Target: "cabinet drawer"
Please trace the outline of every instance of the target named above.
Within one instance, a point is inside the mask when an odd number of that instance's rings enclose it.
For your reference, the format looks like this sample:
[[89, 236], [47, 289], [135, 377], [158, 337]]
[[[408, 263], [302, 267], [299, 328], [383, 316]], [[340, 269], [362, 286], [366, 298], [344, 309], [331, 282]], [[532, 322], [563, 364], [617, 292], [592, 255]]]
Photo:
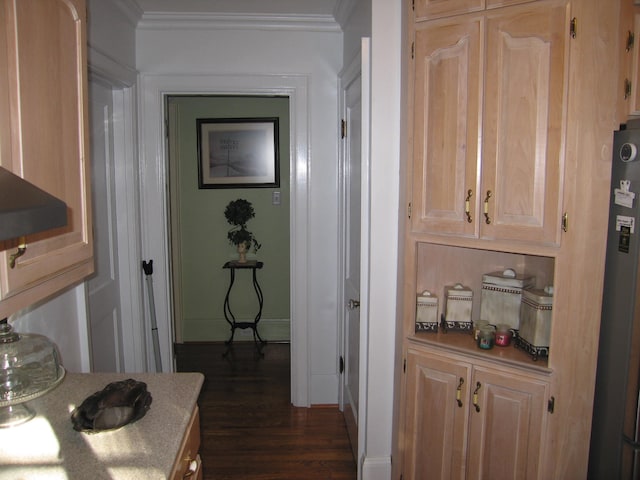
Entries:
[[202, 479], [201, 459], [198, 453], [200, 445], [200, 433], [199, 410], [196, 406], [184, 436], [182, 444], [174, 465], [172, 479], [177, 480], [186, 478], [197, 479]]

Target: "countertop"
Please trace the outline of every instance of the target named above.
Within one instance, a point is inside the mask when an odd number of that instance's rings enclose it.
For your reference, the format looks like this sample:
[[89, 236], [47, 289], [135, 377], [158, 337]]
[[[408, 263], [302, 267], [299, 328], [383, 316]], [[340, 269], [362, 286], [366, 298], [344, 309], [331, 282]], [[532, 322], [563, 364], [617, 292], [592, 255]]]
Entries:
[[[49, 393], [30, 402], [29, 406], [36, 411], [36, 417], [22, 425], [0, 429], [0, 480], [41, 479], [82, 480], [93, 479], [127, 480], [132, 479], [164, 479], [169, 478], [187, 426], [197, 401], [204, 378], [201, 373], [121, 374], [77, 374], [67, 373], [62, 383]], [[130, 378], [145, 382], [152, 397], [151, 408], [142, 419], [113, 431], [90, 434], [75, 431], [70, 420], [71, 411], [90, 395], [101, 390], [109, 383]]]

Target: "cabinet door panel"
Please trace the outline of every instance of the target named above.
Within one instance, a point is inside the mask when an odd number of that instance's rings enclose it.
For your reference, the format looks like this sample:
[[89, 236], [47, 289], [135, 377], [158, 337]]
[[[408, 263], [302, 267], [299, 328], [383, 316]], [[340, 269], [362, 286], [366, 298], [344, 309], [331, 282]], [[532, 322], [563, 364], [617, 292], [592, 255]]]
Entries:
[[415, 18], [417, 21], [441, 17], [475, 11], [482, 10], [485, 4], [485, 0], [415, 0], [414, 3]]
[[465, 213], [465, 200], [471, 190], [470, 207], [472, 216], [476, 205], [479, 98], [479, 57], [481, 21], [474, 17], [461, 23], [417, 30], [415, 38], [414, 89], [414, 116], [412, 226], [414, 231], [434, 231], [438, 233], [476, 236], [478, 222], [474, 218], [471, 222]]
[[548, 395], [548, 383], [480, 369], [475, 369], [471, 388], [478, 389], [477, 403], [480, 411], [472, 410], [470, 420], [469, 449], [469, 479], [539, 479], [541, 457], [541, 439], [546, 427], [545, 399]]
[[[8, 257], [14, 250], [3, 251], [0, 257], [1, 298], [6, 307], [5, 299], [28, 289], [39, 289], [40, 293], [23, 301], [13, 300], [11, 309], [19, 308], [82, 278], [92, 271], [91, 261], [92, 249], [91, 243], [87, 145], [85, 140], [87, 119], [85, 6], [82, 0], [15, 2], [6, 0], [1, 2], [4, 41], [0, 45], [6, 52], [0, 59], [6, 63], [5, 80], [10, 95], [0, 113], [9, 117], [10, 136], [5, 137], [12, 147], [2, 149], [0, 163], [44, 190], [65, 201], [68, 206], [68, 226], [28, 236], [26, 254], [18, 259], [14, 268], [8, 268]], [[55, 277], [55, 281], [44, 287], [43, 280]], [[60, 278], [61, 274], [70, 275], [67, 281]]]
[[[407, 446], [404, 477], [408, 480], [419, 480], [429, 478], [452, 479], [465, 479], [466, 435], [466, 426], [469, 413], [469, 387], [466, 382], [469, 377], [470, 367], [466, 364], [439, 359], [439, 357], [422, 354], [410, 350], [407, 359]], [[458, 403], [456, 392], [460, 387], [460, 403]]]
[[482, 222], [481, 237], [555, 244], [559, 243], [563, 162], [562, 140], [565, 109], [566, 47], [568, 10], [565, 4], [556, 4], [516, 8], [488, 16], [487, 29], [486, 62], [482, 163], [482, 195], [484, 200], [491, 191], [487, 212], [490, 223]]

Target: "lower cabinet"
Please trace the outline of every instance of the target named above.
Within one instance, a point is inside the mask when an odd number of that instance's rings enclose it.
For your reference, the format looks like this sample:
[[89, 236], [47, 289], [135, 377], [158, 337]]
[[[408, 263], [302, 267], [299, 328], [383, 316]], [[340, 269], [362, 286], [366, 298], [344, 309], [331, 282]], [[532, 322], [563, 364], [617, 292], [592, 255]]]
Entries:
[[201, 460], [199, 453], [200, 443], [200, 429], [199, 410], [197, 404], [196, 406], [184, 436], [181, 447], [176, 459], [173, 470], [172, 480], [180, 480], [186, 478], [197, 480], [202, 480], [203, 474]]
[[548, 407], [549, 382], [544, 375], [526, 372], [516, 367], [492, 365], [464, 355], [441, 353], [436, 354], [420, 348], [409, 348], [406, 357], [405, 412], [404, 480], [443, 479], [540, 479], [543, 450], [542, 439], [546, 430]]

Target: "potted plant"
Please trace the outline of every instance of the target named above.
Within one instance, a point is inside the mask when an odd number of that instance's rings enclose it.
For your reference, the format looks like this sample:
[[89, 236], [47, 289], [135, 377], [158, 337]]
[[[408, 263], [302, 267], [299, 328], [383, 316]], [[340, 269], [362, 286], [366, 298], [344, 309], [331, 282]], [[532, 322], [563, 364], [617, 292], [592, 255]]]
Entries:
[[237, 247], [240, 256], [239, 263], [246, 263], [246, 252], [253, 248], [254, 254], [260, 249], [261, 245], [256, 239], [252, 232], [248, 231], [246, 224], [250, 219], [255, 217], [255, 212], [251, 203], [244, 199], [238, 199], [230, 202], [226, 207], [224, 213], [227, 222], [233, 226], [228, 232], [227, 235], [229, 242]]

